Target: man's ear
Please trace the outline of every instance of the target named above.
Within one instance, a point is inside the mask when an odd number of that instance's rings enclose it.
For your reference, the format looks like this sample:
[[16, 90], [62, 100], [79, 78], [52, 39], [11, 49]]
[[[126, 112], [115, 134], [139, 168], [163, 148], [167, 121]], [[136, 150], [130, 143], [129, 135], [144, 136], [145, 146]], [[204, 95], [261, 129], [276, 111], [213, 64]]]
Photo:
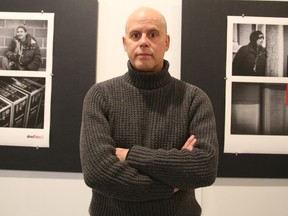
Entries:
[[170, 46], [170, 35], [167, 35], [166, 38], [166, 50], [167, 52]]
[[126, 40], [125, 36], [123, 36], [122, 39], [122, 43], [125, 51], [127, 51]]

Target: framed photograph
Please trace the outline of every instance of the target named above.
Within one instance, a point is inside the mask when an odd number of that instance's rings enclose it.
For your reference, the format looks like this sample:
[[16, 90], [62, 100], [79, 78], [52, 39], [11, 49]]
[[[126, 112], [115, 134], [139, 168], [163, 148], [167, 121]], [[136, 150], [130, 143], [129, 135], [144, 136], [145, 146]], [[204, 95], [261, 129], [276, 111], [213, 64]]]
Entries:
[[288, 154], [288, 60], [288, 18], [260, 17], [228, 16], [227, 29], [227, 47], [226, 70], [226, 89], [225, 112], [225, 130], [224, 153]]
[[32, 13], [0, 12], [0, 130], [1, 136], [0, 145], [13, 146], [22, 146], [49, 147], [50, 121], [50, 117], [52, 76], [52, 64], [54, 21], [54, 14], [48, 13]]

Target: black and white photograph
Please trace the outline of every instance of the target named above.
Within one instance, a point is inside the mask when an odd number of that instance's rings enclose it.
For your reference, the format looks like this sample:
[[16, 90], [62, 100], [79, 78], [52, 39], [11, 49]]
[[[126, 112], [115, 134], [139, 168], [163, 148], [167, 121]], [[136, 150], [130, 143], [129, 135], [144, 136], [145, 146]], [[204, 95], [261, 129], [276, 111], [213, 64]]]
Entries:
[[[50, 122], [51, 90], [51, 80], [44, 77], [18, 76], [0, 76], [0, 128], [1, 138], [0, 145], [13, 146], [30, 147], [34, 146], [41, 147], [49, 147]], [[12, 132], [14, 136], [11, 136]]]
[[[288, 42], [288, 25], [280, 24], [266, 24], [256, 23], [252, 24], [240, 23], [233, 23], [233, 50], [232, 75], [239, 76], [257, 76], [280, 77], [287, 77]], [[245, 20], [245, 17], [241, 19]]]
[[232, 82], [232, 99], [231, 122], [231, 134], [254, 135], [288, 135], [288, 106], [286, 103], [286, 88], [287, 84], [280, 83], [252, 83]]
[[47, 49], [49, 49], [47, 42], [48, 35], [48, 20], [43, 18], [42, 16], [39, 16], [39, 19], [30, 19], [26, 18], [20, 19], [18, 15], [14, 17], [11, 17], [12, 14], [6, 13], [0, 13], [1, 16], [0, 17], [0, 69], [3, 70], [35, 71], [41, 72], [45, 72], [47, 68], [47, 56], [49, 60], [49, 56], [47, 54]]
[[[17, 146], [25, 147], [26, 146], [49, 147], [50, 119], [52, 77], [52, 55], [53, 43], [54, 21], [54, 14], [50, 13], [44, 13], [0, 12], [0, 126], [1, 138], [0, 145]], [[15, 135], [11, 137], [11, 130]]]
[[38, 128], [43, 129], [44, 122], [45, 92], [45, 78], [31, 77], [8, 77], [0, 76], [0, 118], [0, 127], [27, 128]]
[[224, 151], [228, 153], [249, 153], [282, 154], [288, 154], [288, 106], [287, 102], [288, 94], [287, 88], [288, 84], [287, 72], [288, 46], [288, 18], [229, 16], [228, 15], [227, 31], [226, 85], [225, 116], [225, 132]]

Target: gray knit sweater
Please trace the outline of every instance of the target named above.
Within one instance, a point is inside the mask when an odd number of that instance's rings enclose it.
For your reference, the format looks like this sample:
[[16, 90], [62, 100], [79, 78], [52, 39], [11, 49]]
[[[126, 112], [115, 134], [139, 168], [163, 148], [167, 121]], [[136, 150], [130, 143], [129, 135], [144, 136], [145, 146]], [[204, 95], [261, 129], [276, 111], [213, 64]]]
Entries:
[[[201, 216], [201, 209], [195, 198], [194, 189], [211, 185], [216, 178], [218, 154], [218, 148], [214, 115], [210, 100], [204, 92], [198, 88], [170, 76], [168, 70], [169, 64], [166, 60], [163, 70], [159, 73], [140, 72], [133, 69], [128, 61], [128, 72], [121, 76], [94, 85], [88, 92], [84, 101], [80, 145], [80, 150], [83, 173], [86, 184], [92, 188], [92, 199], [89, 210], [91, 216]], [[191, 151], [180, 149], [191, 134], [196, 135], [198, 145]], [[130, 148], [126, 161], [120, 162], [115, 153], [115, 147]], [[174, 188], [180, 188], [179, 192], [173, 193]]]

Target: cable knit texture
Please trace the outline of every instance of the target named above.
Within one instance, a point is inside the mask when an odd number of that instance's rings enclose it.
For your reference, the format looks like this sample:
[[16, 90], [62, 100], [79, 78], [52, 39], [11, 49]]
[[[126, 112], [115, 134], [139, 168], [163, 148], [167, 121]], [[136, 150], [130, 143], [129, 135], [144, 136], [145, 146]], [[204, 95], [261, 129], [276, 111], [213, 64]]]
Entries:
[[[80, 143], [80, 152], [84, 179], [87, 185], [92, 188], [92, 198], [89, 211], [91, 216], [201, 216], [201, 209], [195, 198], [194, 189], [211, 185], [215, 180], [217, 171], [218, 149], [215, 120], [212, 105], [206, 94], [200, 89], [192, 85], [171, 77], [168, 71], [169, 64], [166, 60], [163, 69], [160, 73], [141, 72], [134, 70], [128, 60], [128, 72], [121, 76], [94, 85], [88, 92], [84, 101]], [[197, 144], [192, 151], [180, 149], [192, 133], [197, 136]], [[125, 161], [119, 161], [115, 154], [115, 147], [126, 148], [130, 149]], [[179, 188], [179, 192], [173, 193], [174, 188]]]

